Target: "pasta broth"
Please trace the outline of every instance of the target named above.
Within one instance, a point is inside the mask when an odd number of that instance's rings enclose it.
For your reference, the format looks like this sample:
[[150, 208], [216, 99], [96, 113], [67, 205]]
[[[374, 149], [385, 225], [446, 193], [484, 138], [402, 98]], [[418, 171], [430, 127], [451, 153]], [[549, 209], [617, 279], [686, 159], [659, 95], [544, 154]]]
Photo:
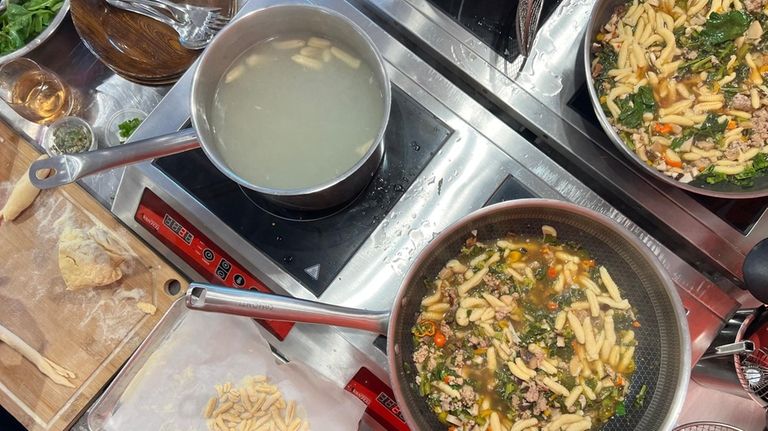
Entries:
[[353, 167], [368, 152], [379, 130], [384, 110], [382, 90], [369, 65], [359, 59], [353, 51], [334, 42], [314, 37], [295, 37], [281, 37], [257, 44], [233, 62], [219, 84], [215, 97], [212, 124], [225, 162], [230, 168], [252, 184], [283, 190], [308, 188], [329, 182]]
[[585, 249], [558, 243], [554, 228], [545, 225], [543, 238], [506, 237], [486, 243], [470, 238], [456, 259], [450, 260], [431, 283], [432, 289], [422, 301], [421, 313], [413, 330], [415, 350], [412, 358], [418, 371], [416, 383], [441, 421], [459, 431], [490, 429], [494, 431], [517, 431], [547, 424], [553, 429], [566, 424], [579, 424], [579, 429], [594, 429], [616, 414], [625, 415], [624, 397], [634, 370], [635, 328], [640, 326], [628, 301], [622, 297], [606, 268], [599, 266]]

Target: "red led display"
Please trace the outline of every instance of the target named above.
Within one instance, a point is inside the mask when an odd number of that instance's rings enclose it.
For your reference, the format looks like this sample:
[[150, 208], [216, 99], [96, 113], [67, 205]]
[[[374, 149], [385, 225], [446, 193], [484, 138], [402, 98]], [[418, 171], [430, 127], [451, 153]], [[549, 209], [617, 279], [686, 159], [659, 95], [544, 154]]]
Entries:
[[367, 405], [366, 412], [386, 429], [389, 431], [410, 431], [408, 427], [398, 405], [395, 400], [393, 392], [389, 386], [366, 368], [362, 367], [355, 375], [350, 382], [346, 385], [345, 389], [357, 397]]
[[[255, 289], [262, 292], [272, 293], [269, 289], [255, 277], [242, 269], [241, 265], [205, 236], [149, 189], [145, 189], [134, 218], [138, 222], [199, 273], [207, 277], [207, 282], [245, 289]], [[284, 340], [294, 323], [288, 322], [258, 320], [263, 326], [280, 340]]]

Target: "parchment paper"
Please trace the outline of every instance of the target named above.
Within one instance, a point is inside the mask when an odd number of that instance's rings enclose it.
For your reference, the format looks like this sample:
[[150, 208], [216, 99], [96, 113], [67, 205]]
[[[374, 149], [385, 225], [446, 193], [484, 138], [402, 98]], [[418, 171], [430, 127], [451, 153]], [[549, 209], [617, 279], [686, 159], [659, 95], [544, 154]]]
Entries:
[[342, 388], [339, 383], [329, 381], [304, 364], [296, 362], [281, 364], [277, 362], [267, 343], [251, 319], [219, 314], [188, 311], [180, 317], [176, 326], [166, 337], [160, 347], [153, 352], [127, 388], [110, 418], [105, 423], [104, 430], [207, 430], [202, 413], [209, 398], [215, 394], [214, 385], [229, 382], [239, 386], [243, 378], [250, 375], [265, 375], [280, 389], [286, 400], [296, 400], [303, 410], [302, 416], [308, 419], [312, 430], [356, 430], [365, 408], [362, 402]]

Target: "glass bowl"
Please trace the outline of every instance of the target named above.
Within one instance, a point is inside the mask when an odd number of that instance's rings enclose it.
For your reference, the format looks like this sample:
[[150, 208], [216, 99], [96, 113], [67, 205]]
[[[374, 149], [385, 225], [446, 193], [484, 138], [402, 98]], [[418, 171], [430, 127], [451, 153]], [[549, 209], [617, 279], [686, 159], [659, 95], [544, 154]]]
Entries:
[[90, 125], [81, 118], [72, 116], [67, 117], [64, 117], [52, 123], [47, 129], [44, 135], [42, 145], [46, 152], [50, 156], [56, 156], [64, 153], [58, 152], [53, 144], [54, 134], [56, 130], [63, 128], [77, 126], [81, 126], [85, 128], [90, 139], [88, 148], [79, 152], [91, 151], [97, 148], [97, 143], [94, 137], [94, 133]]
[[110, 119], [104, 129], [104, 139], [107, 146], [112, 147], [123, 143], [129, 138], [123, 139], [119, 136], [119, 125], [126, 121], [135, 118], [139, 118], [142, 122], [148, 115], [139, 109], [132, 108], [128, 108], [116, 112]]

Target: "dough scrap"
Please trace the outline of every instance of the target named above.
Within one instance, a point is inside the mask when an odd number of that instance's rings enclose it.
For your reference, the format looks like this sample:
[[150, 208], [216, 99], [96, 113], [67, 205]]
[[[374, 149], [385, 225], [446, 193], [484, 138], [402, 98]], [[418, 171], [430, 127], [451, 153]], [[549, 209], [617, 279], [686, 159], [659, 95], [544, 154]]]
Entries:
[[44, 357], [15, 334], [5, 327], [0, 324], [0, 340], [8, 345], [19, 353], [33, 364], [44, 374], [54, 382], [60, 385], [72, 388], [76, 388], [68, 379], [76, 378], [75, 373], [64, 368]]
[[66, 227], [59, 238], [59, 268], [68, 290], [75, 290], [108, 285], [122, 278], [122, 272], [119, 266], [126, 258], [126, 253], [111, 238], [109, 234], [101, 229], [94, 227], [88, 230]]
[[145, 313], [145, 314], [154, 315], [157, 309], [158, 308], [154, 305], [150, 303], [142, 302], [138, 302], [136, 305], [138, 309]]
[[[12, 221], [16, 218], [27, 208], [31, 205], [41, 190], [32, 185], [29, 176], [29, 169], [25, 174], [18, 180], [7, 201], [0, 211], [0, 220], [4, 219], [8, 221]], [[38, 178], [46, 178], [50, 173], [50, 169], [44, 169], [37, 172]], [[37, 160], [47, 159], [47, 155], [42, 155]]]

